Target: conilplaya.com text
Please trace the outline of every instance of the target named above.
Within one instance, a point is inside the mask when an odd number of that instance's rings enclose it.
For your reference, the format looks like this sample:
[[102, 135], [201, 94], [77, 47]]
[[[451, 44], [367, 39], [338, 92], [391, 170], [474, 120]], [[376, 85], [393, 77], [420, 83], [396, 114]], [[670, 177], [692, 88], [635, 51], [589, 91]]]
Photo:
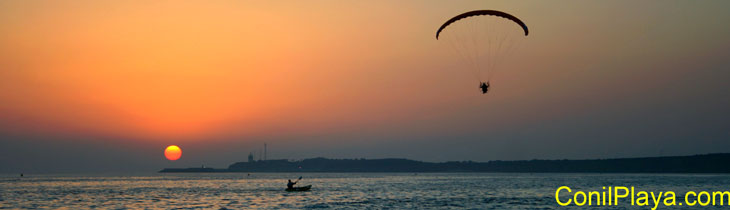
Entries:
[[583, 191], [573, 190], [567, 186], [560, 186], [555, 192], [555, 199], [558, 205], [563, 206], [615, 206], [625, 202], [633, 206], [645, 206], [655, 210], [661, 206], [665, 206], [669, 207], [676, 206], [730, 206], [730, 191], [688, 191], [682, 196], [678, 196], [674, 191], [664, 191], [656, 192], [639, 190], [632, 186], [628, 187], [622, 186], [612, 186], [604, 187], [600, 190], [592, 191]]

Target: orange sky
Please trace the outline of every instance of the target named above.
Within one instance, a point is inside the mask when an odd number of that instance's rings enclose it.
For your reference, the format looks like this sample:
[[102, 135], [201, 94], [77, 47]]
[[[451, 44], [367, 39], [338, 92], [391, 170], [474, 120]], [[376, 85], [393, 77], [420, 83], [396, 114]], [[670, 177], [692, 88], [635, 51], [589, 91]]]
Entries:
[[[702, 63], [727, 46], [728, 29], [720, 27], [729, 17], [723, 7], [674, 2], [657, 7], [655, 3], [601, 2], [571, 1], [567, 3], [462, 1], [446, 4], [441, 1], [277, 1], [0, 1], [0, 116], [0, 124], [5, 132], [43, 134], [94, 135], [177, 143], [214, 137], [312, 135], [353, 132], [374, 133], [398, 130], [400, 136], [427, 136], [433, 133], [457, 134], [472, 129], [490, 131], [540, 122], [570, 113], [581, 115], [592, 112], [590, 107], [617, 99], [641, 97], [686, 75], [682, 69], [667, 69], [662, 74], [655, 71], [676, 65], [678, 58], [687, 63]], [[490, 97], [481, 97], [467, 71], [459, 71], [457, 60], [434, 39], [435, 30], [446, 19], [461, 12], [484, 8], [504, 10], [521, 17], [530, 27], [531, 33], [520, 49], [520, 54], [507, 60], [509, 69], [501, 73]], [[615, 91], [598, 96], [595, 92], [610, 88]], [[484, 128], [473, 126], [474, 121], [482, 121]]]
[[[379, 30], [395, 30], [398, 25], [374, 26], [368, 21], [386, 21], [372, 18], [377, 16], [347, 16], [367, 5], [346, 5], [330, 4], [308, 5], [291, 2], [278, 4], [185, 2], [167, 3], [96, 1], [68, 2], [50, 2], [16, 1], [3, 3], [3, 32], [8, 35], [2, 38], [4, 61], [11, 69], [5, 73], [2, 97], [8, 101], [1, 110], [29, 122], [18, 128], [35, 127], [41, 122], [54, 132], [98, 132], [152, 138], [187, 138], [222, 130], [221, 126], [236, 122], [232, 129], [249, 130], [263, 120], [273, 117], [313, 118], [313, 114], [303, 112], [337, 111], [340, 103], [351, 103], [337, 96], [349, 91], [344, 89], [360, 80], [376, 79], [389, 76], [389, 72], [357, 72], [367, 65], [370, 69], [387, 64], [393, 53], [408, 54], [398, 50], [382, 51], [386, 44], [381, 32], [375, 35], [363, 32]], [[374, 8], [373, 13], [382, 13], [392, 9], [381, 7]]]

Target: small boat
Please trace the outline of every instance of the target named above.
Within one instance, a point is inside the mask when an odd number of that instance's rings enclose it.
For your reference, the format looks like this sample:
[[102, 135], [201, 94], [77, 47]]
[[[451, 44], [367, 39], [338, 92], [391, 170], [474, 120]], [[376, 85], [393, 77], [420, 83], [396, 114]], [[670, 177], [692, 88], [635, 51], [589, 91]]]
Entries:
[[308, 185], [301, 187], [287, 188], [286, 191], [309, 191], [311, 189], [311, 185]]

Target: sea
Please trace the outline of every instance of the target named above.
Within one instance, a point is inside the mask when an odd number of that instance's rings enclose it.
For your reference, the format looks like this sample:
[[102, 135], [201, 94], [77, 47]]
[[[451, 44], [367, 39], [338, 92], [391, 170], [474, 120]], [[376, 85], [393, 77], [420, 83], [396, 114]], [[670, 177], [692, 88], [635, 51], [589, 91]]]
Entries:
[[[685, 193], [689, 191], [730, 191], [730, 175], [662, 174], [583, 174], [517, 173], [249, 173], [173, 173], [165, 174], [151, 173], [139, 175], [26, 175], [21, 177], [17, 174], [0, 176], [0, 209], [651, 209], [655, 207], [652, 200], [647, 206], [631, 205], [629, 198], [620, 200], [618, 205], [606, 205], [578, 206], [574, 204], [562, 206], [556, 202], [556, 190], [563, 185], [571, 188], [571, 194], [564, 190], [560, 194], [561, 203], [574, 198], [574, 193], [580, 191], [592, 191], [605, 192], [604, 187], [632, 186], [637, 190], [657, 193], [671, 191], [676, 192], [677, 202], [683, 202]], [[730, 209], [730, 200], [725, 200], [724, 205], [681, 205], [668, 206], [660, 204], [655, 209]], [[287, 179], [295, 180], [302, 176], [298, 185], [312, 185], [311, 190], [302, 192], [285, 192]]]

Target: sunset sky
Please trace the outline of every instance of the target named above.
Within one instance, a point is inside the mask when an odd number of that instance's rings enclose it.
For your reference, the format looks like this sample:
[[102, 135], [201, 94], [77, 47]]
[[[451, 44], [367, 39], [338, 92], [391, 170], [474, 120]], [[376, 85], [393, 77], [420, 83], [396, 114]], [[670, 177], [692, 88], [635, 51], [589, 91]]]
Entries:
[[[374, 158], [397, 157], [428, 161], [590, 158], [628, 157], [730, 152], [730, 24], [730, 1], [259, 1], [40, 1], [11, 0], [0, 3], [0, 172], [155, 171], [164, 167], [226, 166], [269, 144], [269, 159], [300, 159], [320, 156], [334, 158]], [[481, 9], [501, 10], [519, 17], [530, 27], [530, 33], [494, 80], [489, 94], [482, 95], [467, 71], [460, 69], [459, 60], [434, 38], [435, 31], [446, 20], [463, 12]], [[183, 157], [173, 163], [164, 158], [163, 151], [167, 145], [180, 145]]]

